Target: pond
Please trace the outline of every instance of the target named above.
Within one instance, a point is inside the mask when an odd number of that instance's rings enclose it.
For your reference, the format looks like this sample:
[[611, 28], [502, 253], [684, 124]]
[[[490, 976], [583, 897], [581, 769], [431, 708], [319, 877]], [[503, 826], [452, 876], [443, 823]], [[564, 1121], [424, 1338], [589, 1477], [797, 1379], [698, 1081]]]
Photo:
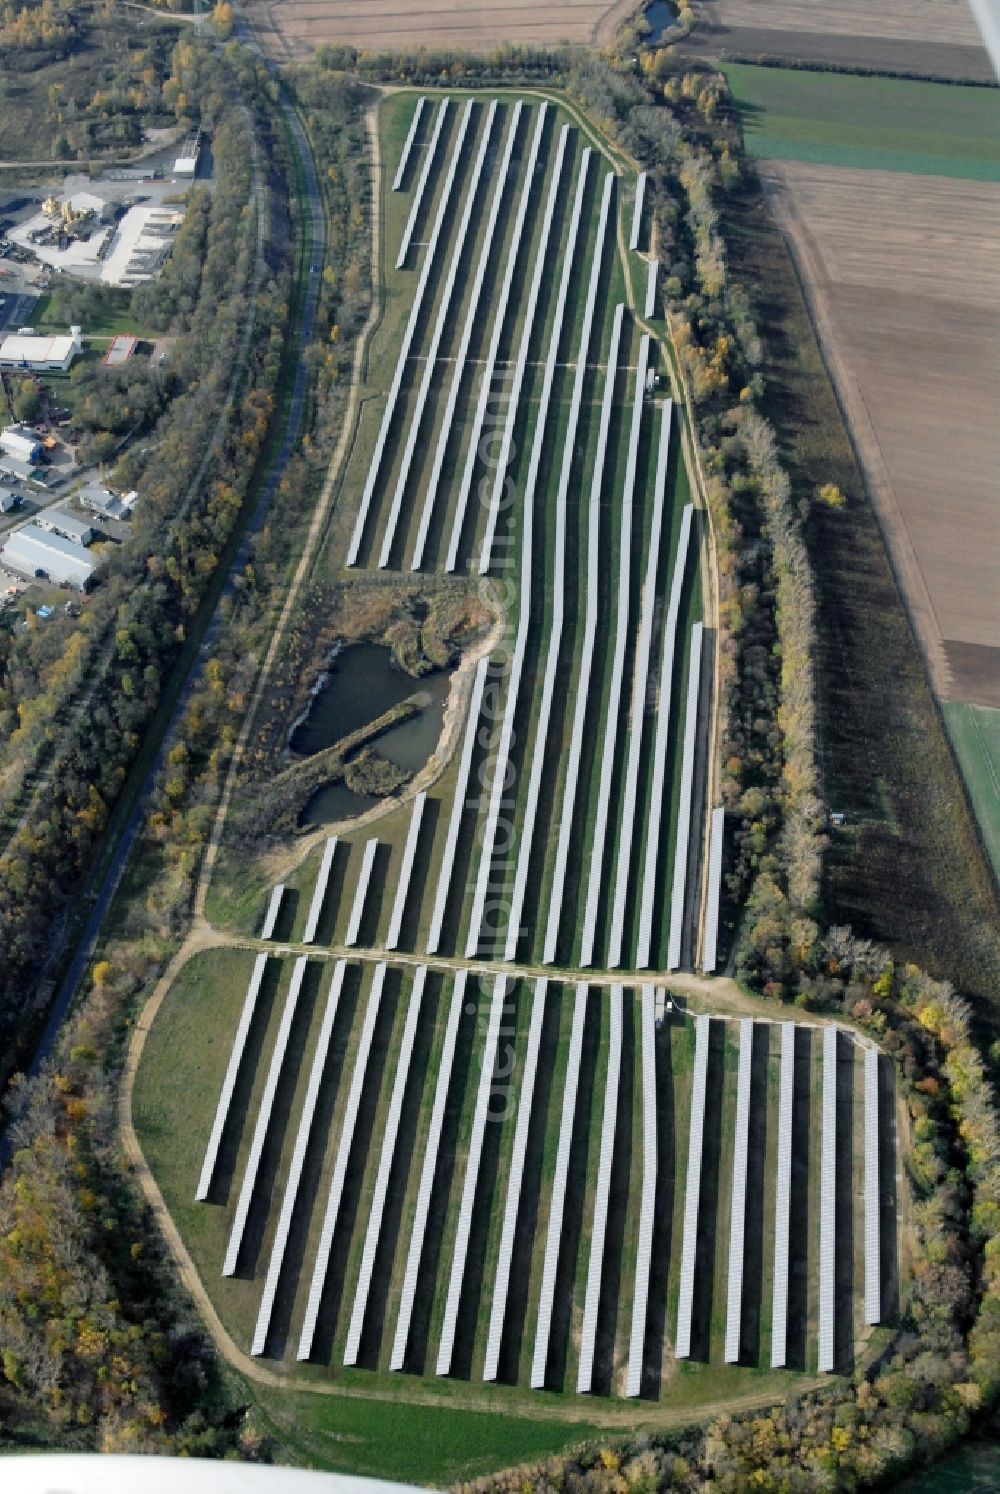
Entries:
[[897, 1484], [899, 1494], [975, 1494], [978, 1490], [983, 1494], [1000, 1490], [1000, 1444], [993, 1442], [971, 1442], [913, 1477]]
[[658, 43], [662, 38], [664, 33], [676, 22], [678, 13], [675, 5], [668, 3], [668, 0], [651, 0], [643, 12], [643, 17], [651, 29], [646, 39], [649, 43]]
[[[330, 663], [325, 684], [316, 692], [307, 715], [293, 731], [289, 745], [296, 754], [306, 757], [331, 746], [412, 696], [420, 693], [428, 702], [418, 713], [387, 730], [373, 742], [377, 751], [394, 764], [414, 774], [429, 760], [440, 738], [453, 669], [439, 670], [416, 680], [394, 666], [390, 649], [378, 644], [359, 644], [345, 649]], [[302, 817], [303, 824], [322, 825], [359, 815], [379, 802], [377, 797], [354, 792], [341, 781], [322, 788], [307, 805]]]

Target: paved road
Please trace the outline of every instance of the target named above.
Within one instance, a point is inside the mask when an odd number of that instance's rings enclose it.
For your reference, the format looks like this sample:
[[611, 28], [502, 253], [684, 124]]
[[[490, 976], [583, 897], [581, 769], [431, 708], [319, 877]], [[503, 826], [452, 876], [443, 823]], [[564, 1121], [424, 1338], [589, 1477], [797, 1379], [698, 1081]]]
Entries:
[[[51, 1053], [78, 986], [140, 830], [173, 726], [181, 719], [220, 625], [220, 603], [230, 591], [249, 558], [252, 537], [258, 531], [301, 433], [307, 393], [307, 373], [302, 354], [312, 335], [320, 284], [319, 274], [308, 271], [299, 327], [297, 331], [298, 352], [295, 375], [282, 442], [257, 499], [213, 615], [206, 628], [203, 642], [169, 720], [162, 729], [160, 751], [144, 778], [99, 888], [89, 890], [94, 903], [49, 1013], [49, 1018], [27, 1072], [33, 1076]], [[325, 224], [314, 162], [306, 133], [290, 102], [282, 95], [280, 105], [302, 160], [308, 210], [311, 217], [311, 244], [308, 265], [322, 266], [325, 247]], [[6, 1140], [0, 1148], [0, 1163], [5, 1165], [9, 1155]]]

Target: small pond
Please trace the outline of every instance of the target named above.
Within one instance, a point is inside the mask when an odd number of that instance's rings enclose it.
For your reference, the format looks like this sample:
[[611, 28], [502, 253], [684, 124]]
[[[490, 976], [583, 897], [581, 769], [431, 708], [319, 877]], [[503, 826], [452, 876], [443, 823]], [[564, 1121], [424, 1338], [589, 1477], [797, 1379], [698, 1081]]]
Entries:
[[643, 17], [651, 29], [646, 40], [651, 43], [656, 43], [660, 41], [667, 30], [676, 22], [678, 13], [675, 5], [668, 3], [668, 0], [651, 0], [643, 12]]
[[[415, 774], [431, 756], [440, 738], [453, 669], [440, 670], [416, 680], [394, 666], [390, 649], [378, 644], [359, 644], [345, 649], [330, 663], [326, 682], [313, 699], [307, 717], [294, 729], [289, 745], [294, 752], [305, 757], [331, 746], [417, 693], [429, 701], [418, 713], [375, 738], [373, 745], [382, 756]], [[302, 817], [304, 824], [321, 825], [356, 816], [380, 802], [376, 797], [354, 792], [341, 781], [321, 789], [311, 800]]]

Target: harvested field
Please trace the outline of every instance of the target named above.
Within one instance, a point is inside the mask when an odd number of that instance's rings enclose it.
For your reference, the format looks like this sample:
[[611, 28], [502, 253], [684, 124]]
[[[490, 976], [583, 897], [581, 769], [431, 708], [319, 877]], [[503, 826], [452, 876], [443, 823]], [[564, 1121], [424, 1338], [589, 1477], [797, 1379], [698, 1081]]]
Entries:
[[930, 667], [938, 697], [986, 705], [1000, 704], [1000, 623], [995, 604], [1000, 558], [1000, 519], [995, 500], [995, 475], [1000, 457], [1000, 431], [995, 416], [1000, 387], [997, 341], [1000, 331], [1000, 272], [1000, 185], [770, 161], [761, 174], [771, 205], [791, 243], [819, 331]]
[[752, 58], [762, 56], [843, 67], [987, 81], [993, 77], [990, 63], [966, 0], [884, 0], [877, 7], [860, 0], [698, 0], [699, 25], [680, 49], [686, 52]]
[[308, 58], [320, 44], [339, 43], [375, 50], [393, 50], [418, 47], [488, 51], [502, 44], [548, 45], [565, 41], [586, 44], [608, 40], [634, 7], [632, 0], [569, 0], [556, 10], [526, 4], [493, 5], [486, 0], [457, 5], [454, 0], [427, 0], [403, 11], [396, 0], [251, 0], [246, 11], [265, 51], [281, 61]]

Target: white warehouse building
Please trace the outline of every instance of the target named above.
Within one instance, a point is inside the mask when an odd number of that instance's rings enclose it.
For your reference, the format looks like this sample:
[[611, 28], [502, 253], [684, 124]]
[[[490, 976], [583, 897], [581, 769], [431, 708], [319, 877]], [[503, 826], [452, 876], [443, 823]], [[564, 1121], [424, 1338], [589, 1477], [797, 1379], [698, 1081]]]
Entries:
[[20, 462], [30, 463], [39, 459], [44, 448], [36, 433], [29, 428], [21, 425], [12, 425], [0, 432], [0, 451]]
[[57, 534], [49, 532], [30, 522], [14, 532], [0, 551], [0, 560], [11, 569], [31, 577], [41, 570], [54, 583], [66, 582], [81, 590], [94, 571], [94, 562], [83, 547]]
[[37, 520], [38, 526], [48, 531], [62, 536], [84, 547], [90, 546], [95, 537], [95, 530], [89, 522], [57, 508], [50, 508], [40, 513]]
[[69, 335], [55, 336], [43, 336], [28, 332], [19, 332], [10, 334], [0, 340], [0, 369], [34, 372], [55, 371], [66, 372], [76, 357], [82, 353], [81, 327], [71, 327]]

